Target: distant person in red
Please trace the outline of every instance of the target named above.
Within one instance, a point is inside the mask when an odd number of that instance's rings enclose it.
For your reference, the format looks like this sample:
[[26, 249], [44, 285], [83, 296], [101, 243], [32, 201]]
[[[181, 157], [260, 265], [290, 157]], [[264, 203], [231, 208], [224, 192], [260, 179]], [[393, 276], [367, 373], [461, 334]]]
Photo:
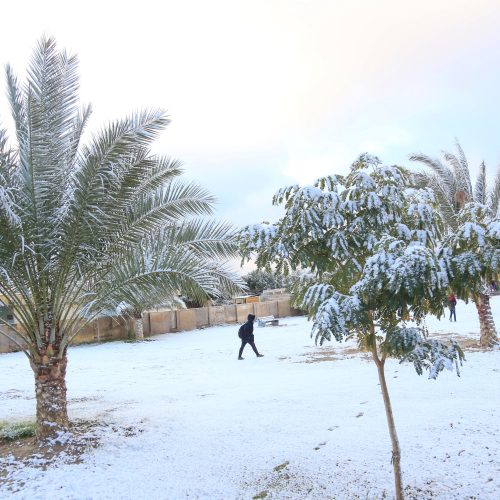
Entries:
[[453, 317], [455, 322], [456, 322], [456, 305], [457, 301], [455, 295], [452, 293], [451, 293], [448, 298], [449, 305], [450, 311], [450, 316], [449, 320], [452, 321], [452, 317]]

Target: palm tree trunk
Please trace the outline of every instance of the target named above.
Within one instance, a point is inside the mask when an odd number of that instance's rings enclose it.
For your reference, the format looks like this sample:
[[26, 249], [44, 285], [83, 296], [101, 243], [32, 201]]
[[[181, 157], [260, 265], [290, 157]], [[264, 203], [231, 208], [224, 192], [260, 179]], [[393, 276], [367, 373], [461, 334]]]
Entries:
[[480, 344], [484, 347], [492, 347], [499, 344], [499, 340], [497, 334], [492, 314], [489, 295], [481, 293], [475, 298], [475, 302], [478, 313], [480, 326]]
[[134, 313], [135, 323], [135, 328], [134, 326], [135, 334], [135, 340], [138, 341], [142, 341], [144, 340], [143, 327], [143, 317], [142, 312], [138, 313]]
[[395, 494], [396, 500], [403, 500], [402, 480], [401, 467], [400, 463], [401, 459], [401, 453], [393, 415], [391, 403], [389, 394], [385, 378], [385, 360], [379, 359], [375, 343], [372, 347], [372, 355], [377, 367], [380, 385], [382, 392], [385, 407], [386, 415], [392, 446], [392, 461], [395, 484]]
[[38, 440], [44, 440], [57, 437], [60, 433], [68, 430], [69, 426], [69, 422], [67, 412], [67, 392], [65, 380], [67, 361], [67, 357], [65, 353], [62, 359], [48, 358], [46, 354], [38, 361], [30, 360], [35, 376], [36, 404], [36, 419], [37, 425], [36, 436]]

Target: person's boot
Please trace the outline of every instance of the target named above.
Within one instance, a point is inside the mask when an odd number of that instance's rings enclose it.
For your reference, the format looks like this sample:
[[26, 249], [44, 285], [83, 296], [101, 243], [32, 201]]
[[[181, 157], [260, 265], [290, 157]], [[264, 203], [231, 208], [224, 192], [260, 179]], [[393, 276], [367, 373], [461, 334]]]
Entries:
[[264, 355], [259, 353], [258, 355], [257, 353], [257, 357], [264, 357]]
[[238, 360], [244, 360], [244, 358], [240, 356], [239, 358], [238, 356]]

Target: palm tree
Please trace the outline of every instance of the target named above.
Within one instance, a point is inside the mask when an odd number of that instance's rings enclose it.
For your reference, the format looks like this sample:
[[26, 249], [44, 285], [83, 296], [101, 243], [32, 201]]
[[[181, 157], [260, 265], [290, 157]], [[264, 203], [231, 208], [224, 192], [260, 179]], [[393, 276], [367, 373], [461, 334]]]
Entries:
[[[77, 58], [58, 50], [54, 39], [44, 38], [38, 43], [29, 67], [25, 84], [21, 86], [10, 67], [6, 68], [8, 95], [15, 127], [11, 139], [5, 130], [0, 130], [0, 295], [6, 297], [18, 320], [17, 327], [4, 323], [8, 329], [5, 333], [27, 356], [35, 375], [37, 432], [38, 439], [53, 437], [69, 427], [65, 380], [68, 346], [82, 326], [121, 301], [146, 296], [150, 305], [176, 290], [208, 294], [238, 288], [241, 281], [218, 262], [236, 254], [229, 226], [205, 225], [207, 238], [184, 245], [191, 252], [176, 250], [176, 235], [186, 234], [186, 227], [202, 227], [202, 222], [189, 221], [212, 213], [214, 199], [208, 192], [194, 184], [177, 181], [182, 169], [177, 161], [150, 153], [150, 145], [170, 121], [163, 111], [145, 111], [112, 123], [83, 144], [82, 137], [91, 112], [90, 106], [79, 109]], [[145, 266], [134, 261], [140, 249], [149, 244], [153, 234], [173, 235], [156, 241], [159, 257], [155, 265]], [[206, 257], [195, 262], [194, 253]], [[214, 231], [213, 240], [208, 237], [211, 227]]]
[[130, 287], [108, 295], [109, 304], [112, 308], [118, 301], [121, 314], [132, 317], [135, 321], [135, 340], [143, 340], [143, 311], [161, 306], [174, 308], [185, 307], [183, 300], [178, 296], [181, 292], [199, 303], [204, 303], [210, 298], [241, 292], [241, 288], [234, 287], [235, 278], [233, 273], [225, 263], [227, 256], [234, 254], [234, 242], [228, 237], [232, 228], [226, 223], [195, 218], [176, 224], [170, 224], [150, 234], [119, 263], [112, 269], [111, 282], [118, 282], [130, 275], [141, 276], [155, 272], [161, 275], [165, 270], [169, 270], [167, 279], [159, 280], [155, 287]]
[[[419, 173], [419, 178], [421, 183], [430, 187], [434, 190], [449, 233], [456, 233], [461, 219], [457, 215], [469, 201], [485, 205], [488, 218], [493, 219], [499, 216], [500, 200], [500, 168], [497, 172], [492, 187], [488, 190], [485, 163], [481, 162], [475, 185], [472, 184], [469, 165], [463, 149], [456, 141], [457, 154], [443, 152], [443, 159], [432, 158], [423, 154], [417, 154], [410, 156], [410, 160], [417, 161], [423, 164], [431, 170]], [[481, 345], [490, 347], [499, 344], [490, 305], [489, 284], [492, 276], [485, 276], [480, 286], [460, 286], [464, 294], [463, 298], [472, 297], [478, 312], [481, 332], [480, 339]], [[490, 271], [495, 274], [495, 269]]]

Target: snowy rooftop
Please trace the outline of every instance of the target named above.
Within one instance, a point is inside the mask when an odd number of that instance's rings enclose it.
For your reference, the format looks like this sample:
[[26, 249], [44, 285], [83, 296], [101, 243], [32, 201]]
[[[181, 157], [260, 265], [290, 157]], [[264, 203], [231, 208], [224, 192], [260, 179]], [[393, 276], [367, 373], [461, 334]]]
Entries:
[[[257, 359], [247, 345], [244, 362], [236, 360], [239, 344], [236, 325], [158, 336], [153, 341], [136, 344], [119, 342], [71, 348], [67, 380], [70, 418], [102, 421], [99, 447], [85, 452], [82, 463], [72, 463], [64, 457], [44, 471], [33, 461], [24, 465], [8, 457], [0, 458], [0, 497], [16, 499], [178, 499], [182, 498], [221, 499], [282, 498], [292, 499], [357, 498], [392, 498], [393, 485], [390, 444], [375, 366], [366, 355], [355, 352], [352, 344], [327, 344], [317, 348], [309, 337], [310, 325], [304, 317], [281, 318], [279, 327], [256, 328], [256, 344], [266, 357]], [[467, 352], [461, 378], [447, 371], [435, 381], [416, 375], [412, 366], [387, 362], [387, 375], [402, 452], [403, 479], [409, 498], [472, 499], [500, 498], [499, 451], [500, 414], [500, 350]], [[0, 420], [32, 420], [35, 410], [33, 375], [23, 353], [0, 354]], [[428, 320], [430, 332], [479, 339], [479, 327], [474, 306], [458, 302], [456, 322]], [[492, 299], [495, 323], [500, 327], [500, 296]]]

